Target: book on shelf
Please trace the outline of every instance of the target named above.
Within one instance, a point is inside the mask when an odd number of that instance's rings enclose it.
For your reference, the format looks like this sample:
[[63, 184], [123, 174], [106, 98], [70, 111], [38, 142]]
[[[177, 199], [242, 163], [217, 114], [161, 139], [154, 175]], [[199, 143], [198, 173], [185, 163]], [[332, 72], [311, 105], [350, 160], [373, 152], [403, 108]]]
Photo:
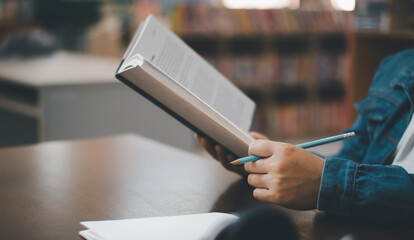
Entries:
[[247, 36], [281, 34], [285, 34], [308, 33], [312, 32], [319, 33], [339, 33], [343, 32], [346, 26], [346, 15], [343, 11], [325, 10], [298, 10], [276, 9], [228, 9], [221, 7], [217, 7], [207, 6], [203, 4], [179, 4], [174, 9], [172, 13], [173, 30], [180, 35], [203, 35], [207, 36], [213, 33], [225, 36]]
[[326, 85], [333, 81], [343, 84], [343, 71], [345, 63], [345, 56], [341, 53], [317, 54], [288, 54], [282, 55], [275, 53], [266, 53], [266, 55], [254, 56], [220, 56], [207, 57], [208, 61], [220, 71], [223, 75], [232, 80], [235, 84], [243, 89], [262, 89], [267, 90], [272, 89], [279, 91], [279, 86], [294, 86], [298, 85], [309, 86], [309, 88], [314, 88]]
[[222, 230], [239, 219], [236, 215], [224, 213], [213, 212], [208, 213], [184, 215], [161, 217], [154, 217], [134, 219], [113, 220], [99, 221], [89, 221], [81, 222], [82, 225], [88, 228], [88, 230], [83, 230], [78, 233], [87, 240], [124, 240], [143, 239], [162, 240], [169, 239], [192, 240], [214, 240]]
[[237, 156], [241, 157], [248, 154], [248, 146], [253, 139], [248, 134], [251, 124], [255, 107], [255, 103], [233, 84], [154, 17], [150, 14], [139, 28], [128, 48], [116, 73], [118, 79], [157, 105], [162, 109], [196, 132], [209, 137], [226, 148]]

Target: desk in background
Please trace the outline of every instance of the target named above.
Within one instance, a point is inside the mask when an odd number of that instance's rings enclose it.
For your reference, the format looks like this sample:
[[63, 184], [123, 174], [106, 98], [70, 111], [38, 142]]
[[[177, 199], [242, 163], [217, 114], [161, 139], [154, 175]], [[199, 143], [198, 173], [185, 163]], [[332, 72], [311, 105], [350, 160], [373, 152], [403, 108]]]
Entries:
[[129, 132], [133, 132], [183, 148], [189, 149], [193, 147], [195, 142], [190, 131], [157, 107], [115, 79], [115, 72], [120, 62], [119, 59], [95, 57], [87, 55], [64, 52], [58, 52], [48, 57], [34, 58], [23, 60], [0, 60], [0, 146], [8, 146], [54, 140], [88, 138]]
[[[256, 202], [252, 197], [250, 188], [244, 179], [223, 169], [217, 162], [158, 142], [134, 135], [121, 135], [114, 137], [75, 141], [62, 141], [42, 143], [33, 146], [0, 148], [0, 239], [80, 239], [77, 232], [82, 229], [79, 221], [150, 217], [200, 213], [213, 211], [234, 212]], [[316, 211], [297, 211], [284, 209], [294, 220], [303, 239], [334, 239], [350, 232], [364, 239], [410, 239], [414, 234], [414, 230], [385, 229], [351, 219], [335, 218]]]

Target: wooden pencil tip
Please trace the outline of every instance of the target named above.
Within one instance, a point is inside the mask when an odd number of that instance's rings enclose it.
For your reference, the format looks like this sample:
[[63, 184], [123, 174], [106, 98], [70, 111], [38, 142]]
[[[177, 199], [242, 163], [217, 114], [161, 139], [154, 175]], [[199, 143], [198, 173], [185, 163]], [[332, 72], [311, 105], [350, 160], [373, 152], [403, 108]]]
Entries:
[[229, 163], [229, 164], [236, 165], [241, 165], [241, 161], [242, 160], [239, 159], [235, 160]]

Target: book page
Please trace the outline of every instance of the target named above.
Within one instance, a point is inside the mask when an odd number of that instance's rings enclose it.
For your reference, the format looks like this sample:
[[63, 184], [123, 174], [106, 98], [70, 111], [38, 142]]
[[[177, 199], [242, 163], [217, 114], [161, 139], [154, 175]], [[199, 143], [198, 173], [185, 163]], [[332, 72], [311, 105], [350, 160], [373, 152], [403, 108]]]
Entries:
[[241, 129], [247, 132], [250, 128], [255, 106], [254, 102], [222, 75], [213, 67], [160, 22], [150, 15], [147, 19], [142, 29], [140, 29], [140, 36], [135, 43], [135, 46], [131, 48], [130, 56], [138, 54], [142, 55], [145, 59], [153, 64], [176, 81], [189, 90]]
[[81, 224], [90, 229], [89, 235], [96, 236], [106, 240], [134, 240], [141, 239], [162, 240], [169, 239], [192, 240], [213, 240], [217, 236], [220, 231], [238, 219], [235, 215], [223, 213], [204, 213], [202, 214], [185, 215], [164, 217], [155, 217], [135, 219], [97, 221], [81, 222]]
[[229, 120], [179, 83], [170, 77], [151, 63], [139, 55], [131, 61], [133, 66], [120, 73], [117, 78], [128, 85], [158, 106], [175, 118], [191, 129], [197, 132], [203, 132], [229, 150], [237, 156], [244, 156], [248, 154], [248, 145], [254, 140], [246, 132], [242, 130]]

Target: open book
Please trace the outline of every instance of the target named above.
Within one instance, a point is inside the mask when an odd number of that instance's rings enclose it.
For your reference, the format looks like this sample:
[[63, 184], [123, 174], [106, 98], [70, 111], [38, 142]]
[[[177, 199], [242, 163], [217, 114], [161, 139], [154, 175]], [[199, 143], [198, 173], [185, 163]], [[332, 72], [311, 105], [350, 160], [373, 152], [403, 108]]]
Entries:
[[139, 239], [152, 240], [178, 239], [183, 240], [213, 240], [225, 228], [229, 225], [237, 221], [238, 217], [232, 214], [220, 213], [209, 213], [186, 215], [163, 217], [156, 217], [136, 219], [97, 221], [80, 222], [89, 229], [78, 232], [82, 237], [88, 240], [135, 240]]
[[247, 155], [248, 146], [253, 139], [248, 134], [252, 120], [255, 107], [255, 103], [206, 61], [154, 17], [150, 14], [139, 28], [128, 48], [118, 69], [116, 75], [118, 79], [154, 103], [194, 131], [208, 136], [225, 147], [237, 156], [241, 157]]

